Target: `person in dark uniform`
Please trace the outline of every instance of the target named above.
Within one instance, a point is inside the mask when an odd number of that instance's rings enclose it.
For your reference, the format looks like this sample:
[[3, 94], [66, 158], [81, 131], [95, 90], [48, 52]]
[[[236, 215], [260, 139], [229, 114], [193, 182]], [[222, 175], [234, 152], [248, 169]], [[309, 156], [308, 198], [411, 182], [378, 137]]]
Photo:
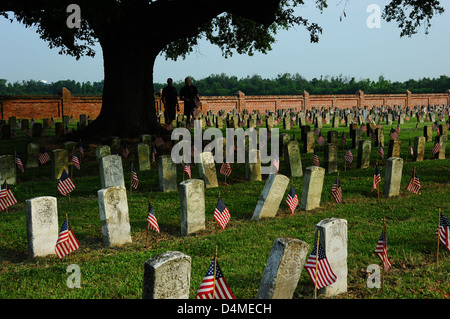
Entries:
[[167, 86], [163, 88], [161, 96], [161, 100], [163, 104], [165, 109], [165, 113], [166, 123], [170, 123], [175, 119], [176, 115], [176, 111], [179, 111], [178, 96], [177, 89], [173, 86], [173, 82], [172, 78], [168, 78], [167, 81]]
[[185, 86], [181, 88], [180, 93], [180, 99], [184, 101], [184, 113], [187, 117], [187, 121], [190, 121], [190, 118], [193, 114], [193, 112], [196, 106], [195, 101], [195, 100], [199, 101], [199, 94], [197, 88], [193, 85], [191, 83], [191, 79], [188, 77], [186, 77], [185, 82]]

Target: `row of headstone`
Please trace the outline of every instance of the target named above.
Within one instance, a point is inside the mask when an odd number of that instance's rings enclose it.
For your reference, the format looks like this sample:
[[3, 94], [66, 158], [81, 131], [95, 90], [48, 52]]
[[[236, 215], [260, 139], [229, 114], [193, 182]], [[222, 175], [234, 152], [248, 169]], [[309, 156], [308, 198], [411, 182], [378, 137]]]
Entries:
[[[61, 137], [65, 135], [67, 131], [67, 126], [70, 122], [69, 116], [63, 116], [61, 122], [56, 122], [51, 118], [43, 118], [42, 123], [34, 122], [34, 120], [24, 119], [16, 119], [16, 117], [10, 117], [7, 122], [3, 120], [0, 120], [1, 131], [3, 139], [10, 139], [12, 136], [12, 132], [14, 132], [16, 128], [20, 128], [22, 130], [26, 130], [30, 129], [31, 124], [31, 137], [36, 138], [42, 137], [45, 130], [50, 129], [54, 126], [55, 130], [55, 137]], [[80, 130], [90, 124], [92, 120], [84, 114], [81, 114], [77, 123], [77, 129]]]
[[[310, 247], [305, 241], [291, 237], [281, 237], [275, 239], [263, 272], [256, 299], [292, 299], [307, 260]], [[188, 299], [190, 286], [192, 258], [178, 251], [166, 251], [145, 261], [144, 265], [143, 288], [142, 299]], [[316, 226], [314, 244], [319, 237], [320, 245], [324, 250], [331, 268], [336, 277], [336, 281], [327, 287], [318, 290], [318, 293], [326, 297], [330, 297], [346, 293], [348, 284], [347, 247], [348, 236], [347, 231], [347, 223], [345, 219], [328, 218], [319, 222]]]
[[[55, 247], [59, 233], [58, 218], [57, 198], [50, 196], [43, 196], [26, 200], [26, 211], [27, 233], [29, 258], [39, 257], [56, 254]], [[124, 187], [116, 186], [98, 190], [98, 199], [103, 238], [104, 244], [110, 247], [119, 246], [131, 242], [130, 228], [127, 197], [126, 191]]]

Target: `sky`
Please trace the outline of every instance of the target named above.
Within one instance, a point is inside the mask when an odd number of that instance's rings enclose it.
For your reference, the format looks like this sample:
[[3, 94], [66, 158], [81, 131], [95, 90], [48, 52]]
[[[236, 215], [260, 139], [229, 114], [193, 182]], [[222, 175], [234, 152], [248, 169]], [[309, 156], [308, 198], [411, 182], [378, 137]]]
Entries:
[[[318, 43], [310, 43], [308, 31], [301, 26], [281, 31], [275, 36], [277, 40], [267, 54], [256, 53], [252, 56], [235, 54], [230, 58], [224, 58], [220, 49], [203, 40], [186, 59], [167, 60], [161, 55], [156, 59], [154, 69], [154, 83], [165, 83], [168, 77], [173, 78], [175, 82], [183, 80], [187, 75], [199, 80], [213, 74], [224, 74], [241, 78], [255, 75], [272, 79], [281, 74], [299, 74], [308, 80], [328, 76], [353, 77], [357, 80], [368, 79], [376, 81], [381, 76], [388, 80], [401, 82], [411, 79], [436, 78], [442, 75], [450, 76], [450, 43], [448, 36], [450, 28], [450, 1], [440, 1], [446, 12], [433, 18], [428, 36], [422, 27], [418, 34], [408, 37], [400, 38], [400, 30], [394, 22], [389, 23], [382, 19], [377, 27], [371, 28], [368, 22], [375, 22], [376, 12], [369, 6], [374, 5], [382, 9], [389, 2], [384, 0], [328, 0], [328, 6], [321, 14], [312, 0], [306, 0], [305, 5], [297, 9], [297, 13], [321, 26], [323, 30]], [[97, 45], [95, 49], [97, 53], [95, 58], [82, 57], [79, 61], [72, 57], [58, 54], [58, 49], [50, 49], [45, 41], [41, 40], [33, 28], [26, 28], [17, 22], [11, 23], [0, 16], [0, 79], [7, 79], [9, 83], [31, 80], [53, 82], [60, 80], [74, 80], [78, 82], [95, 82], [103, 80], [103, 64], [101, 47]], [[344, 9], [347, 17], [340, 18]], [[84, 12], [81, 7], [81, 19]]]

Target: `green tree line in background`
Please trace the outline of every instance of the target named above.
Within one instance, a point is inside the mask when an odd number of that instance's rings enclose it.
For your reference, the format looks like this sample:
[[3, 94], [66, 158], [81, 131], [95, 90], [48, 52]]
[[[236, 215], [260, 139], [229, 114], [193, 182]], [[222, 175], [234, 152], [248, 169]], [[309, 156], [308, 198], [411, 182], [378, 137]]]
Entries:
[[[192, 81], [202, 96], [226, 96], [233, 95], [240, 91], [247, 95], [297, 95], [305, 91], [313, 95], [322, 94], [353, 94], [359, 90], [367, 94], [375, 94], [404, 93], [407, 89], [413, 93], [442, 93], [450, 89], [450, 77], [442, 75], [438, 78], [423, 78], [418, 80], [412, 79], [402, 82], [386, 80], [382, 75], [375, 81], [368, 79], [357, 80], [353, 77], [343, 76], [323, 76], [309, 80], [298, 74], [292, 75], [288, 73], [279, 75], [275, 78], [270, 79], [255, 75], [240, 78], [223, 74], [214, 74], [202, 79], [196, 79], [191, 76]], [[66, 88], [74, 95], [102, 95], [103, 81], [97, 82], [77, 82], [73, 80], [62, 80], [50, 83], [45, 83], [41, 81], [32, 80], [10, 83], [4, 79], [0, 79], [0, 95], [54, 95], [59, 93], [62, 87]], [[154, 83], [154, 89], [157, 94], [167, 83]], [[179, 91], [184, 84], [184, 80], [173, 83]]]

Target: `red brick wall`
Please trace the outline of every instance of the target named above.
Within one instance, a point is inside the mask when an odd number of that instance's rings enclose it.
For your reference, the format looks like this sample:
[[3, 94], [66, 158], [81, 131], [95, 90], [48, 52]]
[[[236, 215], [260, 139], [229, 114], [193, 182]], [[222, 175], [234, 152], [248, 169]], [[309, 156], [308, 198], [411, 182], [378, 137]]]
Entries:
[[[242, 112], [245, 108], [249, 111], [258, 110], [263, 114], [266, 110], [291, 109], [303, 110], [322, 107], [329, 108], [333, 107], [342, 108], [362, 107], [366, 106], [371, 107], [385, 105], [394, 105], [414, 107], [423, 105], [450, 104], [450, 89], [446, 93], [430, 94], [412, 94], [408, 90], [403, 94], [365, 94], [361, 91], [348, 95], [311, 95], [305, 91], [298, 95], [247, 96], [240, 92], [233, 96], [201, 96], [203, 114], [210, 110], [216, 113], [220, 110], [229, 111], [235, 109]], [[60, 118], [64, 115], [72, 116], [76, 119], [82, 114], [95, 118], [99, 115], [102, 103], [102, 96], [74, 96], [64, 87], [59, 95], [45, 96], [0, 96], [0, 119], [6, 119], [10, 117], [35, 119], [50, 118]], [[158, 95], [156, 98], [155, 103], [157, 111], [163, 112], [164, 108]], [[179, 101], [180, 111], [183, 112], [183, 102]]]

